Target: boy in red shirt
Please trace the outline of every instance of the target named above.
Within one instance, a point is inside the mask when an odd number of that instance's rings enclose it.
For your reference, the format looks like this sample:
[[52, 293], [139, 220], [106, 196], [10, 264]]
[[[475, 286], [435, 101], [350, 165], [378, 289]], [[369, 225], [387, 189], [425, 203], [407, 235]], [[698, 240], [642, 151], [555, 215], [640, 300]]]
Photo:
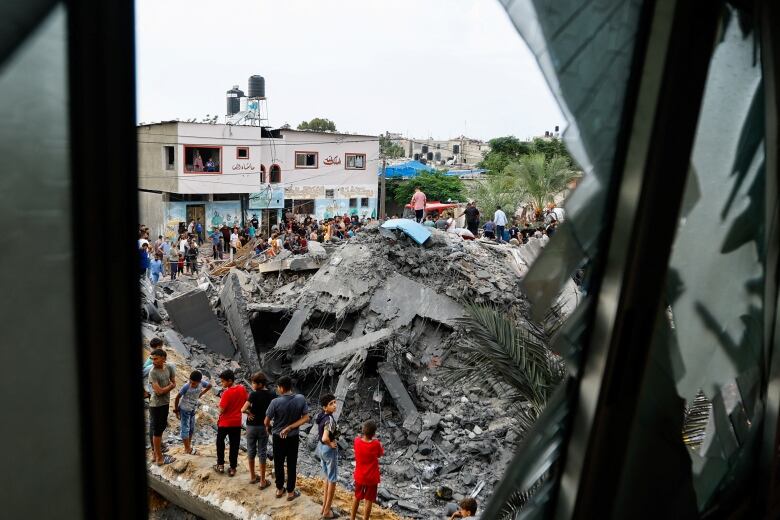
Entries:
[[369, 420], [364, 423], [362, 429], [362, 436], [356, 437], [354, 441], [354, 450], [356, 466], [354, 472], [355, 492], [350, 519], [355, 520], [361, 500], [366, 499], [365, 513], [362, 520], [369, 520], [373, 504], [376, 500], [378, 485], [380, 481], [379, 458], [384, 455], [384, 450], [380, 441], [374, 438], [377, 427], [375, 422]]
[[225, 388], [220, 399], [217, 437], [216, 441], [217, 453], [217, 463], [213, 468], [219, 473], [224, 473], [225, 436], [229, 438], [229, 459], [230, 467], [228, 471], [229, 476], [235, 476], [239, 449], [242, 423], [242, 408], [247, 399], [247, 390], [241, 385], [235, 385], [235, 376], [233, 370], [225, 370], [219, 376], [223, 388]]

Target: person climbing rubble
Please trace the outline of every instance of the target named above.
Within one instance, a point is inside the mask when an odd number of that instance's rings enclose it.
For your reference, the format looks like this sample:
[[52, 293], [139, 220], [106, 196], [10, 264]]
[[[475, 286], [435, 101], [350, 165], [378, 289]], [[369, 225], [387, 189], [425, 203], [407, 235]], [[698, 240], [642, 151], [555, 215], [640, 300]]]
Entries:
[[267, 431], [271, 432], [273, 436], [272, 444], [273, 448], [276, 490], [276, 497], [281, 498], [285, 491], [285, 461], [287, 468], [287, 478], [286, 482], [287, 500], [291, 501], [300, 496], [300, 492], [296, 490], [296, 477], [299, 442], [299, 427], [309, 421], [309, 409], [304, 395], [292, 393], [292, 379], [288, 376], [281, 376], [277, 382], [277, 392], [279, 396], [272, 401], [267, 410], [264, 422]]

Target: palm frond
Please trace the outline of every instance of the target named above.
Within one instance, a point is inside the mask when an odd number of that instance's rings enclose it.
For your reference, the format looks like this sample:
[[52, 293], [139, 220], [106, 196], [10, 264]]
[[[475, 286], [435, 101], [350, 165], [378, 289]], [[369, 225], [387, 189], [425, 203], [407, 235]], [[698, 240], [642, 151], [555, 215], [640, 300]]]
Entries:
[[487, 379], [491, 379], [508, 387], [507, 396], [520, 407], [520, 422], [532, 423], [544, 407], [547, 397], [560, 379], [560, 371], [546, 344], [546, 337], [537, 330], [517, 327], [514, 322], [498, 309], [485, 305], [466, 303], [468, 315], [459, 320], [461, 326], [468, 331], [459, 347], [455, 361], [444, 365], [446, 382], [451, 384], [458, 383], [481, 384]]

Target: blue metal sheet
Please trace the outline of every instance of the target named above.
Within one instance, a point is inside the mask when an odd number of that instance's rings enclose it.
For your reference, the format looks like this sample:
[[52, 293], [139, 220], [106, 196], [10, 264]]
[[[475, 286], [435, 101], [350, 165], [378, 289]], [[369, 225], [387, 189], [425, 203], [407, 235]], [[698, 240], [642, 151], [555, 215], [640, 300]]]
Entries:
[[413, 220], [400, 218], [398, 219], [391, 219], [382, 224], [382, 228], [393, 230], [400, 230], [411, 238], [421, 246], [432, 234], [429, 229]]

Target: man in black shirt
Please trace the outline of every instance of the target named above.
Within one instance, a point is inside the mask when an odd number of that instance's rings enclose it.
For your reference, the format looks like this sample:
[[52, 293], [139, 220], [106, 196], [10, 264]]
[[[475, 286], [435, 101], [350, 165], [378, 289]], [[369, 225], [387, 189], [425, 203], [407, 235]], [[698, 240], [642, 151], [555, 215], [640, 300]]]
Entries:
[[480, 214], [474, 203], [470, 202], [467, 206], [464, 212], [466, 219], [466, 224], [469, 231], [476, 237], [478, 237], [479, 219]]
[[[261, 372], [257, 372], [252, 377], [252, 385], [253, 389], [242, 408], [242, 412], [247, 414], [246, 428], [247, 432], [246, 438], [250, 476], [250, 484], [259, 482], [261, 490], [270, 486], [270, 482], [266, 478], [266, 467], [268, 436], [264, 423], [265, 415], [270, 402], [277, 397], [275, 393], [267, 389], [267, 377]], [[256, 454], [260, 462], [259, 477], [255, 473], [255, 458]]]
[[253, 214], [252, 218], [250, 221], [251, 226], [258, 230], [259, 227], [259, 221], [256, 214]]

